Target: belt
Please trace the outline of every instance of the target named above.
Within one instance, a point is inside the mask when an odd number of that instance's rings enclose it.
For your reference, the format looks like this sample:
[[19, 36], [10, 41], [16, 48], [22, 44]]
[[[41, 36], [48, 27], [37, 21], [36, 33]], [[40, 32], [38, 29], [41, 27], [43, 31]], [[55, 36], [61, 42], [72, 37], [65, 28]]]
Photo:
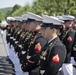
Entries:
[[22, 45], [17, 45], [21, 48], [23, 48]]
[[74, 47], [73, 46], [73, 51], [76, 51], [76, 48]]
[[10, 37], [10, 39], [13, 39], [13, 37]]
[[10, 34], [8, 34], [6, 35], [10, 36]]
[[15, 41], [15, 44], [19, 43], [17, 42], [19, 41]]
[[14, 41], [17, 39], [13, 38]]
[[40, 70], [40, 74], [43, 75], [45, 71], [46, 70]]
[[[40, 70], [40, 74], [42, 74], [43, 75], [45, 71], [46, 70]], [[57, 71], [61, 71], [63, 69], [61, 68]]]

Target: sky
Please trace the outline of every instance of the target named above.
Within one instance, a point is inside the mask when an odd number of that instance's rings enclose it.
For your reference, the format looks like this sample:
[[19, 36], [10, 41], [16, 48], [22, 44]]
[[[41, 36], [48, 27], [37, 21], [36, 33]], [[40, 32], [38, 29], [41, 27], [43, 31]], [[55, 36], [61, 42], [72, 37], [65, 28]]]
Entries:
[[31, 5], [32, 4], [34, 0], [0, 0], [0, 8], [11, 7], [12, 7], [16, 4], [18, 4], [22, 6], [24, 6], [26, 4], [30, 4]]

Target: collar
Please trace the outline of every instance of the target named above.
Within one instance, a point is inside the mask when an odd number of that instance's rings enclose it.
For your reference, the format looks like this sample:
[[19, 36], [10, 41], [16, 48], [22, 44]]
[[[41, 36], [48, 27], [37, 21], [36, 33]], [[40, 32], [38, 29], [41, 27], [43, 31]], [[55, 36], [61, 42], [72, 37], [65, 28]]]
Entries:
[[59, 37], [56, 37], [52, 39], [47, 42], [50, 43], [58, 39], [59, 41]]

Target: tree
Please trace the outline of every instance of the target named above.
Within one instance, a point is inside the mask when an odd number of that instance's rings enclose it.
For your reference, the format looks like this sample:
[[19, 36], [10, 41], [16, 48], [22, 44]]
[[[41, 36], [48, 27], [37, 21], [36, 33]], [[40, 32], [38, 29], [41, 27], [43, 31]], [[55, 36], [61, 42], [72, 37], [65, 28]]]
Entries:
[[17, 4], [16, 4], [13, 8], [11, 12], [10, 11], [11, 16], [14, 12], [20, 8], [21, 8], [21, 6]]
[[8, 10], [5, 17], [12, 15], [11, 14], [11, 10]]
[[13, 12], [11, 16], [20, 16], [26, 14], [27, 10], [28, 11], [32, 12], [32, 10], [31, 6], [27, 5], [25, 6], [20, 8], [14, 12]]
[[4, 21], [4, 13], [3, 15], [2, 11], [0, 11], [0, 21], [1, 23], [3, 19]]
[[12, 12], [11, 11], [11, 16], [20, 16], [24, 14], [26, 14], [27, 11], [29, 11], [39, 15], [44, 14], [51, 15], [55, 16], [53, 15], [57, 16], [55, 15], [60, 15], [67, 14], [76, 15], [76, 9], [75, 11], [76, 6], [75, 8], [76, 4], [76, 0], [35, 0], [32, 6], [26, 5], [23, 7], [21, 7], [21, 8], [16, 5], [14, 6]]
[[[75, 10], [76, 0], [36, 0], [33, 4], [32, 9], [33, 7], [33, 12], [37, 14], [42, 14], [42, 13], [50, 15], [58, 15], [67, 14], [76, 15], [75, 12]], [[73, 9], [73, 10], [72, 11], [72, 9]]]

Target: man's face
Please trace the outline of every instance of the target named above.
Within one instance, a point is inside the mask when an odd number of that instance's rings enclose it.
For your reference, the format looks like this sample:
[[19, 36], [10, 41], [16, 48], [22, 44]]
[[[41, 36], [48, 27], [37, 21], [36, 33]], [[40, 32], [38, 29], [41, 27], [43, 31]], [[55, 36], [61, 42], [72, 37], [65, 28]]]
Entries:
[[30, 30], [30, 32], [35, 30], [35, 27], [36, 25], [34, 21], [30, 22], [27, 22], [27, 28], [29, 32]]
[[15, 22], [15, 25], [18, 25], [18, 22]]
[[10, 25], [12, 25], [16, 27], [17, 25], [15, 21], [10, 23], [12, 24]]
[[15, 25], [15, 21], [13, 21], [12, 23], [13, 27]]
[[72, 21], [68, 21], [64, 23], [65, 27], [68, 28], [73, 27], [71, 26], [75, 23]]
[[27, 30], [27, 26], [26, 22], [24, 23], [22, 23], [21, 28]]
[[16, 26], [17, 25], [16, 22], [13, 22], [13, 25]]

